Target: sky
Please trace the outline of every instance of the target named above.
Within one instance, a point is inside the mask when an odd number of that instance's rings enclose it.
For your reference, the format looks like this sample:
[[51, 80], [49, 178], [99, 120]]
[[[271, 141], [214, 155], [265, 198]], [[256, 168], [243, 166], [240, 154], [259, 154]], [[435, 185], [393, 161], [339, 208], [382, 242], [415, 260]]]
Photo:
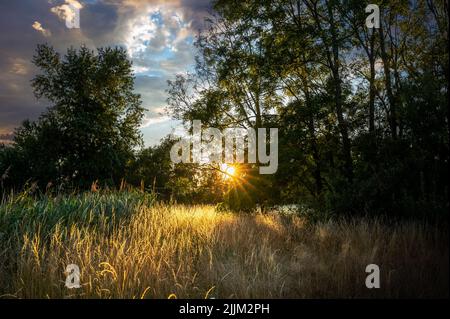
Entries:
[[[13, 131], [24, 119], [36, 120], [45, 109], [50, 106], [49, 102], [35, 99], [29, 81], [39, 72], [31, 62], [37, 44], [48, 43], [61, 53], [65, 53], [70, 46], [78, 47], [84, 44], [92, 49], [108, 46], [124, 46], [133, 64], [135, 76], [135, 91], [141, 95], [143, 105], [147, 110], [140, 128], [146, 146], [157, 144], [161, 138], [171, 133], [180, 123], [165, 115], [167, 80], [173, 79], [176, 74], [189, 72], [193, 68], [195, 52], [193, 41], [200, 30], [206, 26], [204, 20], [211, 12], [210, 0], [43, 0], [0, 0], [0, 143], [11, 140]], [[79, 9], [79, 28], [67, 28], [66, 19], [73, 17], [74, 8]]]

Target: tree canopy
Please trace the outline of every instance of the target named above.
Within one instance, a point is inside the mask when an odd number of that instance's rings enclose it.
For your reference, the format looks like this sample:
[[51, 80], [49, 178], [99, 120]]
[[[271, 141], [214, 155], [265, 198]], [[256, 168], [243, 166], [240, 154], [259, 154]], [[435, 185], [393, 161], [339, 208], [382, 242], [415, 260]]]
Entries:
[[[215, 16], [208, 20], [210, 27], [197, 38], [198, 57], [196, 72], [169, 82], [169, 112], [188, 123], [195, 119], [220, 127], [278, 127], [280, 131], [280, 167], [275, 177], [264, 177], [271, 187], [264, 184], [273, 203], [286, 202], [308, 203], [314, 207], [332, 212], [412, 215], [436, 211], [445, 212], [448, 207], [448, 168], [449, 161], [448, 74], [448, 10], [446, 1], [376, 1], [380, 8], [380, 28], [368, 29], [366, 24], [365, 4], [359, 1], [309, 0], [241, 1], [215, 1]], [[260, 203], [268, 198], [261, 196]]]
[[279, 129], [279, 167], [276, 174], [265, 176], [255, 174], [254, 164], [239, 165], [242, 183], [229, 183], [218, 177], [211, 165], [174, 164], [169, 161], [169, 150], [174, 141], [168, 138], [159, 145], [142, 150], [135, 149], [141, 142], [138, 127], [144, 112], [137, 94], [133, 93], [133, 75], [125, 51], [119, 48], [99, 49], [96, 54], [84, 47], [78, 50], [71, 48], [63, 58], [46, 44], [38, 46], [33, 62], [42, 72], [32, 82], [36, 97], [47, 99], [52, 105], [37, 122], [26, 122], [16, 131], [14, 147], [3, 147], [0, 153], [0, 172], [5, 171], [14, 178], [13, 184], [19, 185], [29, 178], [43, 182], [69, 180], [83, 187], [97, 179], [116, 183], [124, 176], [133, 184], [144, 182], [147, 188], [158, 189], [162, 197], [191, 202], [226, 202], [238, 210], [273, 204], [296, 203], [323, 212], [341, 214], [384, 214], [406, 216], [448, 214], [449, 132], [448, 88], [449, 80], [448, 1], [374, 1], [380, 7], [380, 28], [367, 28], [365, 4], [356, 0], [326, 0], [214, 1], [215, 14], [207, 20], [208, 27], [199, 34], [195, 43], [197, 53], [194, 73], [176, 75], [168, 84], [167, 112], [188, 125], [198, 119], [205, 125], [221, 129], [232, 127]]
[[132, 159], [134, 148], [143, 144], [138, 128], [143, 117], [144, 110], [141, 106], [140, 96], [134, 93], [134, 76], [125, 50], [121, 48], [99, 48], [96, 53], [83, 46], [79, 49], [70, 48], [63, 57], [49, 45], [38, 45], [32, 62], [41, 70], [32, 81], [32, 87], [37, 98], [44, 99], [52, 105], [36, 122], [25, 121], [21, 127], [16, 131], [14, 140], [17, 160], [11, 163], [14, 171], [22, 171], [21, 178], [14, 182], [18, 184], [28, 179], [33, 179], [45, 184], [49, 182], [58, 183], [63, 182], [82, 187], [88, 186], [97, 179], [110, 183], [117, 183], [123, 175], [127, 162]]

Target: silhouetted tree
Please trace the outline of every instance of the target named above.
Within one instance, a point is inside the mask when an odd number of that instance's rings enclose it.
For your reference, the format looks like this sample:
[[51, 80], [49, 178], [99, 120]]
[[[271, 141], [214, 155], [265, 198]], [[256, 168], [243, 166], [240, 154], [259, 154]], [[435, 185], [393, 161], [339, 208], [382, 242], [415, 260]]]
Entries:
[[97, 180], [113, 183], [118, 182], [123, 175], [127, 163], [133, 156], [134, 148], [142, 144], [141, 137], [138, 127], [142, 119], [144, 110], [141, 106], [140, 95], [133, 93], [134, 79], [130, 62], [123, 48], [100, 48], [96, 53], [83, 46], [78, 50], [70, 48], [63, 58], [53, 48], [47, 45], [38, 45], [32, 62], [42, 71], [31, 81], [36, 98], [44, 98], [52, 104], [37, 122], [25, 121], [15, 134], [15, 148], [21, 153], [21, 158], [28, 163], [29, 178], [37, 180], [44, 185], [50, 181], [72, 183], [76, 186], [85, 187]]

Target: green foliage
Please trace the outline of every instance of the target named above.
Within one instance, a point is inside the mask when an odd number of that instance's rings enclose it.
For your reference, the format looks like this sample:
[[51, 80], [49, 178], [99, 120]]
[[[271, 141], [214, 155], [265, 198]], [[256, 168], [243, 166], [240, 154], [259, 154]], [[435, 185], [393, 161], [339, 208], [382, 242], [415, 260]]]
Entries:
[[164, 197], [167, 195], [166, 187], [169, 181], [170, 181], [172, 165], [170, 158], [170, 149], [174, 142], [168, 138], [164, 138], [159, 145], [143, 149], [136, 154], [132, 161], [128, 165], [126, 177], [127, 182], [136, 185], [140, 185], [141, 181], [143, 182], [145, 189], [153, 191], [153, 190]]
[[[97, 49], [97, 54], [83, 46], [78, 50], [70, 48], [63, 58], [48, 45], [38, 45], [33, 62], [41, 71], [31, 82], [37, 98], [44, 98], [53, 105], [35, 122], [25, 121], [15, 134], [14, 151], [22, 164], [12, 163], [14, 174], [22, 174], [26, 177], [15, 180], [15, 186], [20, 186], [24, 179], [38, 180], [41, 186], [45, 186], [48, 182], [59, 183], [69, 183], [74, 186], [84, 188], [90, 186], [93, 181], [97, 180], [111, 184], [118, 183], [123, 176], [126, 163], [132, 158], [134, 147], [141, 145], [141, 136], [137, 128], [144, 114], [139, 95], [133, 93], [134, 78], [132, 73], [131, 64], [124, 49], [118, 48]], [[2, 162], [1, 169], [9, 163]]]
[[[26, 233], [33, 234], [37, 232], [48, 233], [58, 227], [103, 227], [105, 231], [116, 229], [125, 223], [132, 214], [141, 207], [151, 206], [155, 199], [153, 194], [136, 191], [118, 192], [87, 192], [65, 196], [59, 194], [55, 196], [50, 194], [38, 195], [32, 195], [29, 186], [20, 193], [9, 195], [3, 198], [0, 203], [0, 240], [3, 242], [7, 240], [22, 240], [22, 238], [11, 238], [10, 235], [16, 233]], [[36, 229], [36, 225], [40, 225], [40, 229]]]
[[[446, 216], [448, 212], [449, 119], [448, 108], [448, 18], [444, 3], [430, 1], [414, 4], [399, 0], [381, 6], [381, 28], [368, 30], [365, 24], [365, 5], [359, 1], [298, 1], [294, 0], [260, 1], [220, 1], [215, 2], [216, 17], [209, 19], [209, 29], [199, 36], [196, 43], [199, 52], [196, 73], [169, 83], [169, 109], [175, 117], [188, 123], [194, 119], [219, 127], [278, 127], [280, 132], [279, 149], [279, 169], [274, 177], [260, 176], [261, 183], [255, 183], [256, 192], [233, 187], [226, 192], [221, 206], [235, 210], [247, 210], [257, 204], [295, 203], [304, 205], [325, 216], [336, 214], [382, 214], [402, 216]], [[271, 195], [267, 197], [260, 190]]]
[[178, 140], [166, 137], [156, 146], [145, 148], [138, 152], [135, 157], [128, 165], [126, 177], [127, 182], [136, 185], [144, 184], [146, 190], [157, 193], [159, 199], [167, 201], [175, 201], [183, 203], [214, 203], [222, 199], [223, 193], [223, 182], [211, 165], [187, 164], [181, 163], [177, 164], [172, 163], [170, 157], [170, 149]]
[[155, 190], [162, 199], [189, 203], [208, 202], [219, 203], [222, 208], [243, 211], [276, 204], [298, 204], [321, 216], [346, 215], [448, 216], [449, 121], [448, 102], [448, 17], [444, 2], [427, 1], [414, 3], [396, 0], [381, 6], [381, 28], [368, 30], [365, 24], [365, 5], [361, 1], [289, 0], [261, 1], [220, 1], [215, 1], [216, 14], [208, 20], [209, 27], [198, 36], [195, 44], [198, 50], [195, 73], [178, 76], [168, 83], [168, 112], [186, 124], [199, 119], [205, 125], [222, 129], [231, 127], [252, 128], [279, 127], [279, 168], [274, 176], [260, 175], [244, 170], [235, 182], [226, 181], [221, 177], [216, 165], [172, 164], [168, 155], [174, 140], [164, 139], [160, 145], [132, 153], [140, 140], [137, 128], [143, 114], [138, 95], [134, 94], [130, 62], [122, 49], [100, 49], [96, 55], [87, 49], [69, 49], [64, 59], [46, 45], [38, 47], [34, 62], [43, 72], [32, 81], [36, 96], [47, 98], [54, 105], [36, 123], [26, 122], [16, 133], [15, 146], [0, 148], [0, 173], [5, 172], [1, 189], [25, 183], [29, 178], [42, 182], [73, 183], [84, 188], [95, 180], [113, 183], [124, 177], [134, 185], [144, 184], [147, 190]]

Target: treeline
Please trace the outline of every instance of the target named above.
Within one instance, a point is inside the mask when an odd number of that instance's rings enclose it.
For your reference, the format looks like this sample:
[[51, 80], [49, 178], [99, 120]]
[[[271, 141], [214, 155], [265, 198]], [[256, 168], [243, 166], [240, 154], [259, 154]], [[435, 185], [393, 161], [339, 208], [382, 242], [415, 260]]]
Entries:
[[275, 175], [258, 175], [250, 164], [239, 166], [240, 176], [233, 184], [223, 179], [211, 165], [171, 164], [168, 152], [174, 141], [165, 138], [160, 145], [135, 152], [141, 140], [137, 129], [144, 113], [138, 97], [132, 92], [133, 80], [130, 63], [121, 49], [103, 49], [95, 54], [84, 48], [78, 51], [71, 48], [63, 59], [48, 46], [39, 46], [34, 62], [43, 72], [33, 82], [35, 93], [50, 100], [55, 105], [35, 123], [26, 122], [15, 134], [15, 146], [0, 149], [0, 173], [5, 171], [1, 189], [22, 185], [28, 180], [39, 181], [44, 189], [49, 181], [74, 185], [80, 189], [89, 187], [94, 179], [110, 185], [118, 185], [123, 178], [132, 185], [141, 185], [160, 194], [161, 198], [190, 202], [222, 202], [234, 209], [251, 209], [258, 205], [295, 203], [312, 208], [316, 211], [340, 214], [384, 214], [402, 216], [435, 215], [446, 216], [448, 211], [449, 120], [448, 103], [448, 1], [372, 1], [380, 7], [380, 28], [369, 29], [366, 25], [366, 3], [355, 0], [308, 0], [240, 1], [215, 1], [215, 15], [207, 20], [208, 28], [199, 34], [195, 43], [198, 51], [195, 72], [178, 76], [168, 83], [168, 112], [188, 126], [195, 119], [210, 127], [279, 128], [279, 168]]
[[[317, 209], [339, 213], [407, 215], [445, 213], [448, 209], [449, 120], [448, 115], [448, 1], [374, 1], [380, 7], [380, 28], [366, 28], [366, 3], [359, 1], [307, 0], [227, 1], [215, 3], [216, 16], [208, 21], [210, 27], [197, 38], [198, 53], [196, 73], [179, 77], [170, 83], [169, 112], [187, 123], [197, 118], [213, 127], [278, 127], [280, 134], [280, 166], [275, 177], [265, 177], [264, 195], [259, 192], [256, 201], [307, 204]], [[252, 191], [261, 181], [261, 177], [247, 188]]]
[[32, 81], [33, 90], [37, 98], [46, 100], [51, 106], [35, 122], [25, 121], [15, 132], [13, 145], [0, 147], [0, 185], [3, 192], [13, 189], [19, 190], [26, 185], [44, 192], [49, 189], [57, 191], [67, 191], [88, 189], [97, 179], [100, 184], [113, 186], [119, 184], [129, 162], [134, 160], [134, 149], [142, 145], [142, 138], [138, 129], [144, 115], [139, 94], [133, 93], [134, 79], [130, 62], [124, 49], [118, 48], [98, 49], [96, 53], [83, 46], [79, 49], [70, 48], [63, 57], [49, 45], [38, 45], [32, 61], [41, 72]]
[[134, 93], [134, 77], [131, 64], [124, 49], [120, 48], [101, 48], [95, 52], [83, 46], [79, 49], [69, 48], [64, 55], [59, 54], [50, 45], [38, 45], [32, 61], [41, 72], [32, 80], [32, 88], [37, 98], [45, 100], [52, 105], [40, 117], [37, 121], [25, 121], [14, 133], [14, 142], [9, 145], [0, 145], [0, 195], [25, 190], [36, 194], [51, 193], [64, 193], [88, 190], [113, 189], [132, 187], [158, 194], [159, 199], [193, 203], [204, 202], [213, 203], [221, 200], [224, 190], [224, 182], [214, 170], [199, 170], [199, 166], [183, 165], [173, 165], [170, 160], [170, 149], [175, 141], [165, 138], [158, 146], [142, 149], [143, 143], [139, 127], [145, 111], [141, 104], [140, 96]]

